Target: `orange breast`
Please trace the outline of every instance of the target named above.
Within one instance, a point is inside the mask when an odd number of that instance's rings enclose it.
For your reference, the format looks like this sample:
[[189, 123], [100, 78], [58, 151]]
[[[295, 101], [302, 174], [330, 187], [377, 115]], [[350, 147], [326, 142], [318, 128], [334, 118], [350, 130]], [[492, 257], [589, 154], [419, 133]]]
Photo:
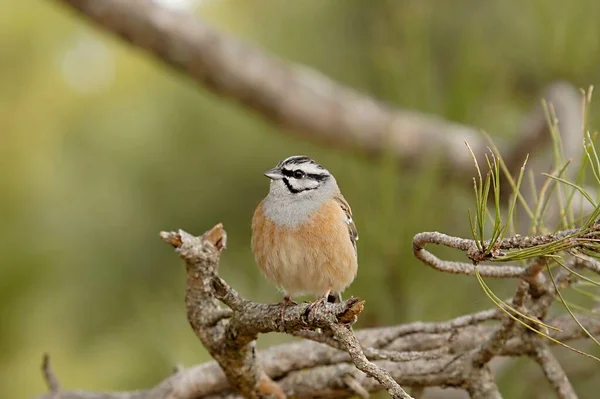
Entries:
[[330, 200], [310, 216], [307, 221], [295, 227], [284, 227], [278, 226], [263, 214], [262, 202], [256, 209], [252, 222], [252, 247], [256, 261], [264, 275], [289, 295], [308, 294], [323, 295], [329, 290], [335, 293], [341, 292], [354, 280], [357, 270], [357, 261], [355, 251], [349, 236], [345, 213], [334, 200]]

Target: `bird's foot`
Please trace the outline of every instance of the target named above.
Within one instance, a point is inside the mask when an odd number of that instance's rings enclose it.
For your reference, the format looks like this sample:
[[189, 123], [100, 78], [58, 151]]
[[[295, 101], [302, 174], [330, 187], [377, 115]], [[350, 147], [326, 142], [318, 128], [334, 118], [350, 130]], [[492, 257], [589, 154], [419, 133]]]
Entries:
[[324, 305], [328, 300], [329, 293], [326, 294], [310, 304], [306, 313], [307, 315], [319, 309], [317, 308], [324, 306]]

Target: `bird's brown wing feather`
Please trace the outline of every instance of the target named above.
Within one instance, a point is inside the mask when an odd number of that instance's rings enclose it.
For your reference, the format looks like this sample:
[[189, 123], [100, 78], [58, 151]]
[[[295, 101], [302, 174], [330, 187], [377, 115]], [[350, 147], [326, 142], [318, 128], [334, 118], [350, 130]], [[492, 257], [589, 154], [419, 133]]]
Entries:
[[348, 227], [349, 235], [351, 241], [354, 247], [355, 251], [357, 251], [356, 242], [358, 239], [358, 232], [355, 224], [352, 218], [352, 212], [350, 206], [341, 193], [338, 192], [334, 197], [334, 199], [340, 206], [346, 215], [346, 222]]

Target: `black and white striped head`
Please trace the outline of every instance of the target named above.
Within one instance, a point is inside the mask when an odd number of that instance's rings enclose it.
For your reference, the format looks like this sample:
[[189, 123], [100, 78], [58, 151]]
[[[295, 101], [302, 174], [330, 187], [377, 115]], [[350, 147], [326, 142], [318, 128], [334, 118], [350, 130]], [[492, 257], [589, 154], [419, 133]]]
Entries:
[[298, 196], [308, 195], [311, 191], [315, 191], [333, 181], [332, 175], [318, 163], [306, 156], [296, 155], [285, 159], [278, 163], [277, 166], [265, 172], [264, 175], [271, 179], [271, 190], [283, 191], [284, 188], [290, 195]]
[[265, 175], [271, 179], [269, 192], [262, 203], [265, 216], [280, 225], [292, 227], [304, 222], [310, 215], [327, 201], [334, 197], [339, 191], [335, 178], [324, 168], [313, 160], [305, 156], [293, 156], [280, 161], [276, 167], [266, 171]]

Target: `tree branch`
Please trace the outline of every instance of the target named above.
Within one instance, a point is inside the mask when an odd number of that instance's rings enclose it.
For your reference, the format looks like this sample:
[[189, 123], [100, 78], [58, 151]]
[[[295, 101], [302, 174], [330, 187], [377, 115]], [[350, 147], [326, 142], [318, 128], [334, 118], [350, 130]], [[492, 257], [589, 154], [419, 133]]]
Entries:
[[[226, 235], [220, 223], [201, 237], [194, 237], [181, 230], [177, 232], [161, 233], [163, 240], [175, 247], [177, 252], [186, 263], [187, 277], [186, 302], [188, 319], [194, 331], [211, 354], [221, 366], [230, 383], [246, 398], [257, 398], [272, 395], [282, 399], [286, 396], [276, 383], [264, 372], [256, 358], [255, 342], [258, 334], [276, 331], [291, 332], [324, 328], [332, 331], [340, 346], [344, 347], [357, 367], [380, 382], [394, 398], [411, 398], [385, 371], [367, 360], [356, 338], [346, 323], [353, 322], [364, 307], [364, 301], [354, 298], [338, 304], [326, 304], [322, 307], [311, 309], [309, 304], [289, 306], [282, 317], [282, 304], [260, 304], [245, 300], [223, 280], [217, 274], [217, 267], [222, 249], [226, 247]], [[217, 300], [221, 301], [232, 309], [232, 313], [224, 312]]]
[[540, 365], [546, 377], [553, 387], [557, 392], [560, 399], [576, 399], [578, 398], [561, 365], [544, 342], [537, 342], [535, 345], [534, 354], [534, 358]]
[[[547, 311], [560, 290], [571, 282], [567, 269], [558, 272], [554, 281], [542, 277], [546, 258], [533, 258], [527, 268], [519, 268], [513, 277], [518, 278], [519, 284], [515, 297], [504, 302], [516, 310], [491, 309], [440, 323], [416, 323], [358, 331], [355, 337], [350, 327], [364, 307], [364, 301], [354, 298], [335, 304], [327, 303], [311, 311], [310, 304], [288, 306], [282, 317], [281, 304], [262, 304], [245, 300], [216, 273], [221, 252], [226, 247], [226, 233], [219, 224], [200, 237], [194, 237], [183, 231], [161, 233], [162, 240], [174, 246], [186, 265], [187, 281], [185, 300], [189, 322], [196, 334], [220, 366], [210, 363], [177, 373], [153, 389], [131, 393], [118, 393], [97, 397], [112, 398], [195, 398], [211, 396], [234, 397], [238, 391], [245, 397], [256, 398], [268, 396], [283, 398], [290, 394], [296, 397], [346, 397], [357, 393], [365, 396], [359, 386], [368, 392], [375, 392], [385, 387], [393, 398], [411, 398], [399, 385], [423, 387], [434, 386], [451, 386], [465, 388], [473, 398], [501, 397], [486, 364], [495, 356], [536, 356], [552, 383], [566, 393], [567, 385], [546, 351], [532, 351], [530, 334], [525, 334], [525, 326], [546, 318]], [[585, 230], [571, 230], [535, 237], [516, 236], [500, 240], [497, 245], [501, 249], [528, 248], [567, 238], [574, 241], [573, 249], [589, 240], [597, 240], [597, 224]], [[562, 342], [578, 339], [586, 336], [579, 323], [592, 334], [600, 333], [600, 320], [580, 315], [577, 322], [568, 315], [546, 321], [556, 329], [546, 333], [552, 338]], [[423, 252], [425, 243], [436, 243], [461, 250], [472, 257], [476, 242], [437, 233], [419, 233], [413, 240], [416, 255]], [[283, 332], [312, 340], [270, 348], [257, 355], [254, 343], [259, 333]], [[81, 392], [52, 392], [54, 398], [96, 397]], [[574, 263], [582, 260], [573, 256], [568, 262]], [[496, 321], [494, 326], [484, 325], [489, 321]], [[471, 269], [458, 271], [470, 275]]]
[[[360, 391], [359, 386], [370, 392], [381, 390], [381, 384], [395, 397], [409, 397], [397, 383], [423, 387], [435, 385], [465, 387], [473, 396], [493, 393], [496, 387], [488, 381], [486, 363], [495, 355], [520, 356], [531, 354], [530, 345], [519, 335], [504, 335], [511, 323], [497, 308], [439, 323], [418, 322], [400, 326], [361, 330], [355, 336], [347, 324], [354, 321], [363, 308], [364, 302], [354, 297], [340, 304], [328, 304], [309, 313], [309, 304], [289, 306], [281, 318], [281, 304], [261, 304], [246, 300], [216, 274], [221, 251], [226, 247], [226, 234], [220, 223], [200, 237], [194, 237], [182, 231], [161, 234], [162, 239], [173, 246], [186, 263], [187, 283], [185, 299], [190, 325], [220, 366], [211, 363], [178, 372], [153, 389], [128, 393], [96, 394], [81, 392], [58, 392], [58, 383], [49, 383], [52, 398], [195, 398], [212, 395], [232, 395], [231, 386], [247, 397], [282, 396], [292, 394], [297, 397], [346, 397]], [[318, 342], [306, 341], [270, 348], [257, 355], [255, 345], [256, 334], [283, 331]], [[557, 339], [565, 341], [579, 338], [584, 335], [573, 320], [559, 317], [550, 322], [560, 329], [551, 333]], [[531, 296], [537, 306], [530, 306], [538, 316], [544, 313], [556, 293], [553, 286], [542, 290], [543, 295]], [[527, 295], [527, 279], [522, 279], [512, 304], [517, 307], [524, 306]], [[600, 332], [600, 321], [580, 316], [580, 320], [591, 333]], [[465, 250], [469, 249], [470, 241], [442, 237], [439, 242], [460, 243], [452, 246]], [[535, 262], [523, 273], [530, 278], [541, 272], [540, 262]], [[499, 329], [482, 323], [495, 320], [505, 320]], [[46, 360], [44, 370], [47, 381], [53, 381], [52, 375]], [[563, 285], [566, 280], [559, 273], [556, 284]], [[218, 301], [225, 303], [230, 309], [222, 308]]]
[[[186, 263], [187, 283], [185, 299], [188, 319], [193, 330], [204, 345], [221, 366], [231, 384], [245, 397], [257, 399], [270, 394], [282, 399], [286, 396], [279, 388], [264, 372], [255, 359], [255, 333], [246, 331], [240, 328], [236, 329], [230, 321], [236, 317], [236, 308], [232, 308], [233, 312], [230, 320], [223, 317], [223, 310], [220, 306], [215, 293], [214, 283], [217, 276], [216, 271], [221, 251], [226, 247], [226, 234], [220, 223], [200, 237], [194, 237], [183, 231], [166, 233], [160, 233], [163, 240], [175, 247], [177, 252]], [[232, 291], [231, 296], [237, 299], [237, 294]]]
[[[125, 41], [149, 53], [162, 62], [184, 73], [210, 91], [238, 102], [271, 121], [286, 128], [288, 132], [312, 141], [361, 151], [370, 154], [391, 153], [407, 165], [416, 165], [428, 158], [423, 154], [446, 154], [445, 170], [461, 176], [471, 171], [472, 161], [470, 154], [462, 148], [465, 141], [469, 142], [475, 153], [483, 154], [488, 144], [479, 129], [450, 122], [434, 116], [395, 108], [337, 83], [317, 71], [301, 66], [294, 66], [256, 47], [223, 32], [218, 31], [189, 15], [162, 8], [149, 0], [53, 0], [69, 6], [105, 30], [119, 36]], [[581, 131], [580, 93], [567, 83], [555, 83], [543, 93], [550, 104], [555, 104], [562, 134], [568, 136], [562, 142], [571, 142]], [[522, 137], [505, 151], [509, 169], [515, 172], [521, 165], [524, 153], [538, 152], [550, 139], [543, 109], [537, 106], [524, 125]]]
[[369, 361], [364, 354], [360, 344], [352, 332], [351, 327], [339, 324], [333, 324], [329, 327], [333, 330], [334, 335], [341, 343], [349, 354], [355, 366], [366, 374], [376, 379], [381, 385], [385, 387], [389, 394], [394, 398], [411, 398], [397, 383], [386, 370]]
[[[565, 251], [571, 256], [566, 263], [593, 270], [596, 264], [595, 259], [586, 255], [581, 255], [575, 250], [586, 247], [586, 243], [598, 241], [599, 224], [588, 227], [567, 230], [545, 235], [526, 237], [518, 235], [498, 241], [491, 250], [487, 249], [488, 243], [482, 245], [483, 249], [479, 248], [475, 241], [449, 236], [438, 232], [420, 233], [413, 238], [413, 251], [416, 257], [428, 265], [440, 271], [471, 275], [477, 270], [481, 276], [509, 278], [517, 277], [521, 278], [517, 291], [513, 299], [509, 301], [510, 307], [503, 304], [499, 305], [509, 316], [483, 343], [480, 347], [469, 356], [473, 373], [466, 381], [466, 388], [472, 398], [501, 398], [500, 394], [487, 367], [489, 361], [505, 349], [511, 339], [518, 337], [531, 337], [525, 331], [525, 327], [534, 331], [540, 328], [547, 330], [546, 326], [534, 322], [544, 320], [550, 306], [558, 294], [559, 290], [570, 284], [570, 267], [560, 269], [554, 282], [542, 273], [547, 265], [547, 258], [541, 256], [529, 260], [529, 266], [525, 269], [512, 266], [504, 267], [476, 265], [481, 260], [504, 256], [501, 250], [506, 250], [541, 247], [560, 242], [566, 245], [556, 245], [547, 255]], [[533, 351], [533, 356], [542, 368], [547, 378], [556, 389], [560, 397], [572, 399], [577, 397], [566, 375], [546, 344], [540, 337], [535, 337], [538, 341]], [[423, 248], [428, 243], [442, 245], [463, 251], [473, 264], [443, 261]]]
[[473, 370], [472, 376], [466, 386], [467, 391], [472, 399], [502, 399], [502, 397], [489, 368], [487, 367], [477, 368]]
[[[438, 232], [424, 232], [416, 235], [413, 239], [413, 255], [427, 265], [439, 271], [456, 274], [475, 275], [475, 266], [471, 263], [442, 260], [424, 248], [426, 244], [435, 244], [442, 245], [469, 253], [477, 250], [476, 242], [472, 240], [454, 237]], [[478, 271], [483, 277], [506, 278], [513, 278], [522, 276], [525, 270], [521, 267], [508, 265], [478, 265]]]
[[[434, 359], [418, 359], [410, 362], [378, 361], [374, 362], [386, 368], [392, 377], [402, 385], [441, 386], [451, 386], [460, 387], [462, 366], [455, 360], [458, 355], [468, 353], [483, 344], [495, 330], [494, 326], [465, 325], [454, 331], [447, 330], [443, 333], [436, 333], [438, 326], [451, 324], [466, 317], [462, 316], [457, 319], [440, 323], [413, 323], [391, 327], [358, 330], [356, 334], [363, 347], [377, 341], [380, 335], [399, 337], [384, 346], [388, 349], [401, 352], [406, 347], [422, 351], [447, 347], [452, 336], [451, 349], [456, 355], [441, 355]], [[300, 398], [324, 397], [329, 398], [354, 396], [353, 391], [345, 386], [341, 377], [346, 373], [351, 373], [368, 392], [380, 391], [382, 385], [358, 372], [350, 360], [348, 354], [324, 345], [309, 341], [300, 341], [268, 348], [258, 354], [258, 359], [266, 373], [279, 384], [283, 391]], [[96, 393], [77, 391], [61, 391], [58, 395], [46, 394], [39, 399], [195, 399], [216, 395], [221, 398], [232, 391], [224, 373], [216, 362], [210, 362], [189, 368], [167, 378], [154, 388], [132, 392], [106, 393]], [[568, 314], [546, 321], [562, 331], [551, 331], [550, 336], [560, 341], [567, 342], [584, 338], [584, 333]], [[531, 344], [520, 337], [513, 337], [496, 355], [514, 357], [525, 356], [531, 353]], [[600, 334], [600, 320], [582, 315], [576, 315], [591, 334]], [[407, 330], [421, 330], [423, 326], [428, 332], [402, 333]]]
[[[477, 264], [477, 269], [482, 277], [503, 278], [515, 278], [519, 277], [531, 281], [530, 271], [518, 266], [504, 264], [490, 265], [479, 264], [480, 261], [487, 259], [501, 260], [503, 255], [502, 250], [526, 249], [550, 244], [570, 237], [569, 242], [565, 243], [566, 249], [574, 249], [584, 246], [588, 242], [600, 239], [600, 224], [595, 224], [589, 228], [565, 230], [550, 234], [535, 236], [525, 236], [517, 235], [503, 239], [496, 243], [492, 253], [485, 255], [477, 246], [475, 240], [450, 236], [439, 232], [424, 232], [416, 234], [413, 239], [413, 255], [427, 265], [439, 271], [456, 274], [475, 275], [475, 264]], [[442, 260], [424, 248], [428, 244], [442, 245], [465, 252], [471, 263]], [[588, 268], [593, 269], [594, 265], [590, 261], [588, 256]], [[540, 274], [536, 272], [534, 276]]]
[[[471, 358], [472, 366], [476, 368], [484, 368], [492, 358], [501, 350], [505, 343], [507, 341], [515, 335], [515, 319], [508, 317], [504, 319], [502, 324], [477, 351], [474, 352]], [[511, 305], [517, 308], [521, 308], [525, 297], [527, 286], [526, 282], [521, 282], [516, 293]]]
[[42, 373], [47, 386], [49, 391], [53, 394], [57, 394], [60, 390], [60, 385], [56, 376], [53, 371], [51, 366], [49, 354], [45, 353], [43, 356], [42, 365]]

